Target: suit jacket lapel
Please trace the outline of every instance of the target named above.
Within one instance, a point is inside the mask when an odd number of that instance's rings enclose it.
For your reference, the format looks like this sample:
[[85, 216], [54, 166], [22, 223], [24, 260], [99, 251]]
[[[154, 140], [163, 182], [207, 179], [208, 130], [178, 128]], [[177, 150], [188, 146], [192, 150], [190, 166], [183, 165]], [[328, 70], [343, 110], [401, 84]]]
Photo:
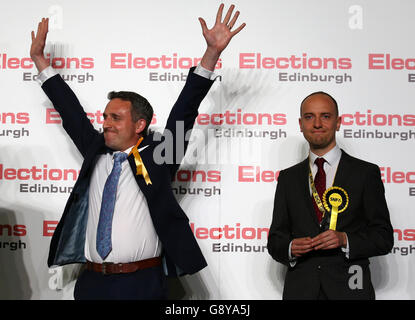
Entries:
[[[333, 184], [333, 186], [335, 186], [343, 188], [349, 195], [350, 197], [350, 193], [348, 181], [352, 175], [350, 174], [353, 170], [353, 163], [349, 160], [351, 160], [351, 158], [347, 153], [342, 150], [342, 154], [340, 159], [335, 177]], [[337, 228], [339, 227], [341, 228], [343, 217], [344, 212], [340, 214], [339, 214], [337, 222]], [[347, 208], [346, 211], [344, 211], [347, 212]]]
[[342, 153], [337, 170], [334, 181], [333, 186], [343, 187], [345, 184], [347, 180], [350, 175], [348, 172], [350, 173], [350, 166], [349, 157], [347, 153], [342, 150], [341, 149]]
[[83, 162], [79, 176], [79, 178], [82, 178], [87, 175], [90, 169], [95, 167], [95, 165], [98, 159], [99, 155], [104, 154], [110, 152], [112, 152], [112, 150], [105, 146], [103, 135], [99, 135], [97, 139], [97, 143], [95, 143], [91, 144], [91, 148], [89, 152], [87, 154]]

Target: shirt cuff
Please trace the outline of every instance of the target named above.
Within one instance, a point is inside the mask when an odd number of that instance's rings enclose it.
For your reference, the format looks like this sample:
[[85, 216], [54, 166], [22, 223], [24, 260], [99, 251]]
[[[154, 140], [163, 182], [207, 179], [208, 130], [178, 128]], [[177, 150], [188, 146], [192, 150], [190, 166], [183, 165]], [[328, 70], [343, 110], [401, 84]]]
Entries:
[[296, 257], [292, 257], [291, 252], [292, 240], [289, 245], [288, 251], [289, 263], [291, 267], [294, 267], [296, 265], [297, 259]]
[[214, 80], [219, 76], [214, 73], [214, 72], [204, 68], [205, 67], [202, 67], [200, 63], [199, 63], [196, 68], [195, 67], [194, 73], [198, 74], [198, 75], [207, 79], [215, 81]]
[[43, 85], [44, 82], [50, 78], [58, 74], [51, 66], [49, 66], [46, 68], [41, 72], [39, 74], [36, 79], [37, 82], [41, 85]]
[[343, 248], [342, 246], [341, 250], [345, 253], [345, 256], [348, 260], [349, 258], [349, 244], [347, 235], [345, 232], [346, 238], [346, 248]]
[[[46, 67], [42, 72], [41, 71], [36, 79], [36, 81], [42, 86], [44, 82], [50, 78], [58, 74], [51, 66]], [[215, 80], [218, 76], [212, 71], [203, 68], [200, 63], [195, 69], [194, 72], [200, 76], [211, 80]]]

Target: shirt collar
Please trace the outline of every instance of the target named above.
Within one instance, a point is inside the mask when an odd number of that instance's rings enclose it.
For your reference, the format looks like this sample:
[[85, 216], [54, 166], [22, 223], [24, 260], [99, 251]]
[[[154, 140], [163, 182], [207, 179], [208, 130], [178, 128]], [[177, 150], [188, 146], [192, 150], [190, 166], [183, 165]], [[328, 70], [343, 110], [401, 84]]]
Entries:
[[128, 155], [130, 153], [134, 146], [132, 146], [123, 151], [125, 153]]
[[[334, 148], [333, 148], [328, 152], [322, 156], [330, 166], [331, 166], [337, 162], [338, 162], [341, 156], [341, 150], [337, 144], [336, 144]], [[314, 162], [319, 156], [315, 154], [310, 150], [309, 155], [310, 163], [313, 164], [314, 164]]]
[[112, 157], [112, 159], [114, 158], [115, 154], [122, 152], [127, 154], [128, 156], [134, 146], [132, 146], [126, 149], [127, 150], [119, 151], [114, 151], [111, 153]]

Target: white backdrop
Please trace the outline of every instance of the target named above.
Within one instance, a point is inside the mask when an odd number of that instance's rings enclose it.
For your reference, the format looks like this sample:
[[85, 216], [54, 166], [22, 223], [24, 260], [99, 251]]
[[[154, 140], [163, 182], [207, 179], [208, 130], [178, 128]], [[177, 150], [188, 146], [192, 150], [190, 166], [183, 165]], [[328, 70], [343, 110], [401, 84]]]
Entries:
[[[217, 73], [220, 77], [203, 102], [185, 161], [177, 175], [174, 187], [181, 205], [190, 218], [192, 228], [209, 264], [201, 273], [172, 282], [172, 297], [189, 299], [281, 299], [285, 267], [272, 260], [266, 250], [267, 234], [271, 221], [274, 195], [279, 171], [304, 159], [308, 150], [298, 126], [299, 103], [309, 93], [319, 90], [329, 92], [337, 99], [344, 122], [337, 136], [339, 145], [352, 155], [376, 163], [381, 167], [395, 236], [395, 247], [389, 255], [371, 259], [372, 279], [379, 299], [415, 299], [415, 293], [415, 211], [415, 169], [414, 165], [415, 115], [413, 109], [415, 78], [415, 45], [413, 39], [413, 23], [414, 1], [345, 1], [314, 0], [279, 1], [274, 0], [246, 1], [233, 1], [241, 12], [239, 23], [247, 22], [246, 28], [234, 38], [218, 64]], [[197, 18], [202, 15], [211, 27], [220, 1], [126, 1], [34, 1], [2, 1], [0, 13], [0, 214], [0, 299], [71, 299], [77, 266], [48, 269], [46, 263], [50, 239], [77, 176], [82, 158], [59, 124], [59, 117], [33, 77], [37, 72], [29, 57], [30, 31], [35, 29], [41, 17], [50, 16], [49, 52], [54, 52], [54, 65], [76, 93], [97, 129], [101, 127], [107, 92], [114, 90], [131, 90], [146, 96], [155, 109], [154, 129], [162, 128], [170, 110], [184, 83], [183, 78], [189, 66], [204, 53], [205, 44]], [[225, 0], [226, 10], [231, 2]]]

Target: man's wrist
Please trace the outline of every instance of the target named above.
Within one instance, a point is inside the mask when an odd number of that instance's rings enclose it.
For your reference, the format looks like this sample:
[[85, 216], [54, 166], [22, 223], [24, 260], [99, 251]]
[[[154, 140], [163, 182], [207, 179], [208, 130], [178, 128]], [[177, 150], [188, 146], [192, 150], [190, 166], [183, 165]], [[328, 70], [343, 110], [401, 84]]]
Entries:
[[199, 63], [196, 68], [195, 67], [194, 73], [207, 79], [211, 80], [215, 81], [214, 80], [219, 76], [215, 74], [214, 71], [211, 71], [205, 68]]
[[348, 239], [347, 233], [343, 232], [342, 234], [343, 234], [345, 239], [345, 243], [344, 246], [341, 247], [341, 249], [345, 254], [345, 256], [348, 260], [350, 257], [350, 251]]
[[342, 245], [340, 245], [344, 248], [347, 248], [347, 236], [345, 232], [341, 232], [342, 240]]
[[48, 65], [45, 69], [40, 72], [35, 80], [37, 82], [41, 85], [50, 78], [58, 74], [53, 68]]
[[209, 47], [208, 47], [205, 52], [200, 63], [206, 69], [212, 71], [214, 71], [216, 64], [219, 59], [221, 52], [213, 48]]
[[48, 60], [46, 59], [42, 56], [40, 57], [34, 56], [32, 57], [31, 58], [33, 62], [34, 62], [37, 69], [39, 73], [43, 71], [45, 69], [50, 65]]

